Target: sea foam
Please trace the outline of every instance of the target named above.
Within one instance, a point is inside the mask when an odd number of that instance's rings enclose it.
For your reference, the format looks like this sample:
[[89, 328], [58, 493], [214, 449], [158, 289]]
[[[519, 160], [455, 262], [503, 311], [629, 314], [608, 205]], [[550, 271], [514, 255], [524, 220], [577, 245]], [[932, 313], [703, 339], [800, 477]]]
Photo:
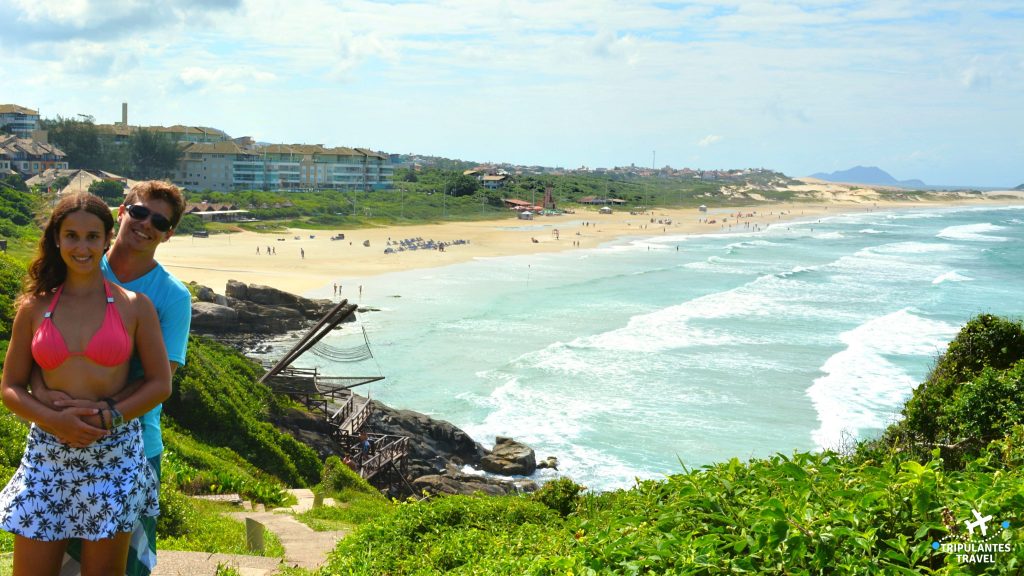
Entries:
[[936, 235], [936, 237], [946, 239], [964, 241], [1003, 242], [1010, 240], [1009, 238], [998, 236], [993, 236], [985, 234], [987, 232], [993, 232], [1004, 229], [1004, 227], [988, 223], [976, 223], [978, 224], [959, 225], [946, 227]]
[[847, 434], [856, 439], [864, 430], [881, 429], [897, 414], [902, 403], [916, 384], [916, 380], [888, 358], [896, 356], [937, 356], [959, 329], [951, 324], [922, 317], [905, 308], [898, 311], [871, 319], [838, 336], [845, 348], [827, 359], [820, 369], [825, 374], [815, 380], [807, 392], [818, 414], [820, 427], [812, 432], [812, 440], [822, 449], [839, 449]]

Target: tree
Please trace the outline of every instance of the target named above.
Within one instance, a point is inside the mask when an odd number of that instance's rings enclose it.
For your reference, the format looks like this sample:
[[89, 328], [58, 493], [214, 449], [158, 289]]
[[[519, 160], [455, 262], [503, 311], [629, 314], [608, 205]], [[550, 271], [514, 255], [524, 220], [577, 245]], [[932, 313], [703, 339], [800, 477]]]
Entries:
[[2, 184], [12, 189], [24, 192], [28, 192], [29, 190], [27, 185], [23, 179], [17, 174], [11, 174], [2, 180]]
[[129, 175], [137, 179], [156, 179], [169, 177], [175, 169], [182, 155], [182, 149], [174, 142], [160, 133], [140, 129], [131, 136], [129, 143], [129, 150], [130, 166]]
[[91, 116], [85, 116], [80, 120], [65, 118], [59, 116], [54, 120], [46, 119], [41, 121], [41, 127], [48, 132], [48, 141], [64, 151], [70, 168], [99, 168], [103, 163], [103, 156], [100, 144], [98, 132]]
[[122, 182], [111, 180], [100, 180], [93, 183], [89, 186], [89, 192], [102, 198], [109, 203], [113, 202], [116, 205], [120, 205], [124, 198], [124, 192], [125, 188]]
[[452, 181], [448, 188], [453, 196], [465, 196], [472, 195], [480, 188], [480, 184], [474, 177], [462, 174], [458, 174]]

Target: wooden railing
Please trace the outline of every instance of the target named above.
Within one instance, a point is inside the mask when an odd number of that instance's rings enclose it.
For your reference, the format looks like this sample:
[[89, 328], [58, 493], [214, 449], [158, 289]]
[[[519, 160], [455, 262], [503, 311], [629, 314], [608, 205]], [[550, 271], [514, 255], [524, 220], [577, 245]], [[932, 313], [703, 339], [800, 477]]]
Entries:
[[361, 477], [368, 480], [374, 476], [388, 464], [402, 459], [406, 457], [408, 453], [408, 448], [409, 438], [402, 436], [384, 436], [377, 439], [373, 455], [361, 463], [359, 471]]

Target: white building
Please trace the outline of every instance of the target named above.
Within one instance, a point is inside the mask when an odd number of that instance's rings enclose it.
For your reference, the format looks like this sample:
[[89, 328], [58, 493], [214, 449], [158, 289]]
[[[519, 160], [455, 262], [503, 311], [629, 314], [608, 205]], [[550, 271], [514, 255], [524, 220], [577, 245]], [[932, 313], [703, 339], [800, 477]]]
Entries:
[[0, 132], [7, 132], [24, 139], [32, 138], [33, 132], [37, 130], [40, 117], [38, 111], [33, 110], [14, 104], [0, 104]]
[[212, 143], [195, 143], [186, 147], [173, 180], [177, 184], [193, 190], [231, 191], [236, 190], [311, 190], [324, 189], [347, 190], [370, 190], [390, 187], [393, 169], [388, 155], [360, 148], [326, 148], [321, 145], [242, 145], [237, 140]]

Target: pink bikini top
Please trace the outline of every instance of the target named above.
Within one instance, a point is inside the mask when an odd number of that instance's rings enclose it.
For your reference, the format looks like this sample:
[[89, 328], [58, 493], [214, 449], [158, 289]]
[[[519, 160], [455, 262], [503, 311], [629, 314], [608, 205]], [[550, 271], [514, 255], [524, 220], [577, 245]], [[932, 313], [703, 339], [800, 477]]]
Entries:
[[103, 366], [112, 367], [128, 361], [133, 351], [133, 343], [126, 330], [111, 293], [109, 283], [104, 281], [107, 305], [103, 323], [91, 338], [84, 351], [78, 352], [70, 352], [60, 331], [53, 322], [51, 317], [63, 290], [63, 284], [59, 287], [46, 313], [31, 342], [31, 352], [37, 364], [44, 370], [56, 369], [72, 356], [83, 356], [95, 363]]

